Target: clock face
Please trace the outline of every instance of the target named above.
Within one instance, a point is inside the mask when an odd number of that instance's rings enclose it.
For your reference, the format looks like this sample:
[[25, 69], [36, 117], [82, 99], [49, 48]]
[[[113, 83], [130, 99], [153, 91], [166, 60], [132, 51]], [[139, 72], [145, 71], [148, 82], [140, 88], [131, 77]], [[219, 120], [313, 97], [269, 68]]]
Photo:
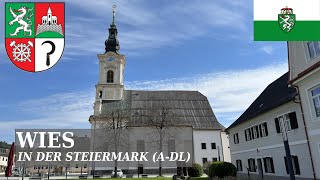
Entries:
[[114, 61], [116, 59], [112, 56], [110, 56], [107, 60], [110, 62]]

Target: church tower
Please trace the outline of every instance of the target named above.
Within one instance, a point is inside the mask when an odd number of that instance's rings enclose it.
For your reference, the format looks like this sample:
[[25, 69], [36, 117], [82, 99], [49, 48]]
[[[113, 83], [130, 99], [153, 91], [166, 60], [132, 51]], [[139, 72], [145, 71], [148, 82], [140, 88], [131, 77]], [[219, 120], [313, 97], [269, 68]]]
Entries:
[[102, 101], [118, 101], [122, 100], [123, 96], [124, 86], [123, 79], [125, 63], [125, 56], [119, 53], [120, 45], [117, 36], [118, 31], [115, 22], [115, 4], [113, 7], [113, 19], [109, 29], [109, 34], [108, 38], [105, 42], [105, 54], [98, 54], [99, 64], [99, 80], [96, 86], [96, 94], [94, 108], [94, 115], [99, 115], [101, 112]]

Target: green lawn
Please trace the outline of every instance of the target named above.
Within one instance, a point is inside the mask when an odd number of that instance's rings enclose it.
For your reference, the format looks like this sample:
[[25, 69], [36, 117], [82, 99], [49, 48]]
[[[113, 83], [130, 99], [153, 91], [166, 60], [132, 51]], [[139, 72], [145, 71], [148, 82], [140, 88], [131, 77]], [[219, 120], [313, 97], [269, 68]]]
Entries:
[[136, 179], [143, 180], [151, 180], [149, 179], [156, 180], [169, 180], [173, 178], [167, 177], [153, 177], [155, 178], [149, 177], [151, 178], [109, 178], [97, 179], [100, 180], [122, 180], [120, 179], [129, 180], [138, 180]]
[[192, 177], [191, 180], [208, 180], [208, 177]]

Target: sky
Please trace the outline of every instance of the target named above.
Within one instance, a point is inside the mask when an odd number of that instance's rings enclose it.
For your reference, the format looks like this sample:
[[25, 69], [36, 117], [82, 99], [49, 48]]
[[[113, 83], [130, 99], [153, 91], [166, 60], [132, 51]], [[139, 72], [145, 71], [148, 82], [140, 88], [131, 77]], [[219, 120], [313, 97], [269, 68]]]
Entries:
[[[214, 0], [160, 0], [156, 1], [140, 0], [65, 0], [65, 7], [66, 41], [63, 55], [59, 62], [52, 69], [39, 73], [31, 73], [22, 71], [14, 66], [7, 56], [4, 44], [4, 27], [0, 28], [0, 140], [13, 141], [14, 135], [14, 129], [29, 128], [90, 128], [89, 116], [93, 114], [95, 87], [98, 81], [98, 61], [97, 54], [104, 54], [104, 42], [108, 36], [108, 29], [112, 20], [112, 5], [116, 4], [116, 22], [121, 49], [120, 53], [126, 56], [125, 78], [125, 89], [136, 90], [197, 90], [207, 97], [219, 122], [227, 127], [238, 118], [266, 87], [270, 83], [288, 71], [287, 52], [286, 42], [253, 42], [253, 0], [236, 1]], [[0, 8], [4, 12], [4, 0], [0, 0]], [[4, 22], [4, 14], [0, 12], [0, 21]]]

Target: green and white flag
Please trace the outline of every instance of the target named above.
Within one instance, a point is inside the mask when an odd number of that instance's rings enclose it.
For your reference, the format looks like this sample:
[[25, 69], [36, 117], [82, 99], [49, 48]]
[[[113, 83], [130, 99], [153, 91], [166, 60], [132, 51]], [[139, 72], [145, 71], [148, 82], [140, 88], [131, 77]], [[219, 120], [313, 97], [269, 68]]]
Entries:
[[254, 41], [299, 41], [320, 40], [320, 0], [254, 0]]

